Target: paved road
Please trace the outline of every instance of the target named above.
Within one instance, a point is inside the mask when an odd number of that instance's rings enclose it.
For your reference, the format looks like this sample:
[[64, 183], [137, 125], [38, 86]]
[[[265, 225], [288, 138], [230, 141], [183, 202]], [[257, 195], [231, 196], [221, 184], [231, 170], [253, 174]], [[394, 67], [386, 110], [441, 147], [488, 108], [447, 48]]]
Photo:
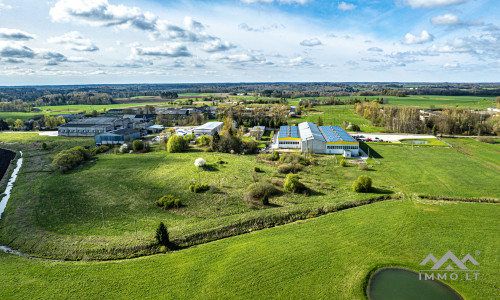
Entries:
[[381, 133], [377, 133], [349, 132], [349, 134], [354, 135], [362, 135], [366, 138], [370, 138], [373, 139], [377, 137], [385, 141], [398, 141], [402, 139], [423, 139], [423, 138], [427, 139], [436, 138], [436, 137], [432, 135], [412, 134], [399, 134]]

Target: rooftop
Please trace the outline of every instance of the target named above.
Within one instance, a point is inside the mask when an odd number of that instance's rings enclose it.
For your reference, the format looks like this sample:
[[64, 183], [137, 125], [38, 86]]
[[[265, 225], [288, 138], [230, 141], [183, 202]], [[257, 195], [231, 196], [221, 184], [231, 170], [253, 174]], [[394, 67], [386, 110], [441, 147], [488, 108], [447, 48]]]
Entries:
[[320, 129], [327, 142], [334, 142], [343, 141], [356, 142], [344, 129], [338, 126], [333, 126], [330, 125], [326, 126], [321, 126]]
[[300, 123], [298, 127], [299, 127], [300, 134], [302, 141], [313, 139], [318, 140], [324, 142], [326, 141], [322, 133], [319, 128], [315, 123], [307, 122], [302, 122], [304, 123]]
[[219, 126], [225, 124], [222, 122], [208, 122], [204, 124], [194, 129], [196, 129], [200, 130], [205, 129], [214, 129], [218, 127]]
[[280, 129], [278, 138], [299, 138], [299, 134], [297, 126], [281, 126]]

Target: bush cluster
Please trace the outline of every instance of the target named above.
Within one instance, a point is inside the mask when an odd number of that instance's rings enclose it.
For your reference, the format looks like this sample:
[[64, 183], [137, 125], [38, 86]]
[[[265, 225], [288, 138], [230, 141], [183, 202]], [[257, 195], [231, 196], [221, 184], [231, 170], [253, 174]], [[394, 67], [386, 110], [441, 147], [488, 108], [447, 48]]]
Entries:
[[304, 184], [299, 181], [299, 176], [295, 174], [288, 174], [287, 176], [284, 185], [284, 189], [287, 191], [295, 193], [300, 193], [307, 192], [307, 188]]
[[283, 174], [293, 173], [298, 172], [302, 170], [302, 165], [298, 164], [289, 164], [285, 165], [281, 165], [277, 168], [277, 172]]
[[361, 175], [355, 180], [352, 187], [355, 192], [368, 192], [371, 190], [372, 186], [372, 181], [371, 177], [365, 175]]
[[245, 154], [255, 154], [259, 153], [258, 143], [253, 141], [248, 141], [250, 142], [243, 142], [242, 147], [243, 145], [243, 150]]
[[202, 146], [208, 146], [210, 144], [211, 140], [211, 136], [209, 135], [203, 135], [198, 138], [198, 143]]
[[192, 184], [189, 186], [189, 190], [192, 192], [196, 193], [200, 193], [206, 191], [210, 189], [210, 186], [207, 184], [205, 183], [200, 185], [198, 184]]
[[155, 201], [155, 204], [160, 207], [164, 209], [177, 208], [178, 208], [181, 206], [182, 206], [181, 200], [176, 198], [175, 197], [170, 195], [166, 195]]
[[90, 151], [80, 146], [65, 150], [58, 153], [54, 158], [52, 162], [52, 165], [55, 171], [62, 173], [64, 173], [73, 169], [91, 157]]
[[254, 166], [253, 171], [256, 172], [263, 172], [263, 171], [260, 167], [256, 166]]
[[95, 155], [106, 152], [110, 149], [110, 146], [108, 145], [102, 145], [96, 148], [92, 148], [90, 151], [91, 155]]
[[347, 167], [348, 165], [347, 161], [344, 159], [343, 158], [340, 162], [340, 166], [343, 167]]
[[247, 191], [248, 195], [254, 198], [260, 198], [265, 196], [266, 195], [268, 197], [276, 195], [279, 193], [279, 190], [274, 187], [271, 183], [267, 182], [257, 182], [259, 183], [249, 185], [247, 189]]
[[495, 144], [495, 139], [493, 137], [489, 137], [481, 136], [483, 137], [479, 137], [476, 139], [480, 142], [485, 143]]
[[187, 147], [185, 139], [182, 137], [177, 135], [173, 135], [168, 139], [167, 146], [167, 152], [172, 153], [174, 153], [183, 152], [186, 148]]

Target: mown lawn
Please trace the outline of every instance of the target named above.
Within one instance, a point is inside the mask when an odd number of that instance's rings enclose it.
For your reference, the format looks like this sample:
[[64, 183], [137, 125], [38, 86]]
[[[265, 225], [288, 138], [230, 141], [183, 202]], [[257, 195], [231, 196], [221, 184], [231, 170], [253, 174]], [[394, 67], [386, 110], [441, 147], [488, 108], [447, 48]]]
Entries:
[[460, 258], [470, 253], [479, 263], [480, 274], [477, 281], [445, 281], [467, 299], [498, 299], [500, 295], [497, 285], [500, 279], [497, 243], [500, 225], [498, 204], [410, 200], [388, 201], [342, 211], [321, 217], [229, 238], [166, 254], [129, 260], [108, 262], [56, 262], [36, 260], [0, 253], [0, 299], [30, 299], [39, 298], [62, 299], [125, 299], [150, 298], [173, 299], [268, 299], [272, 298], [289, 299], [364, 299], [364, 282], [369, 272], [382, 266], [401, 266], [420, 271], [419, 263], [430, 253], [439, 258], [450, 250]]

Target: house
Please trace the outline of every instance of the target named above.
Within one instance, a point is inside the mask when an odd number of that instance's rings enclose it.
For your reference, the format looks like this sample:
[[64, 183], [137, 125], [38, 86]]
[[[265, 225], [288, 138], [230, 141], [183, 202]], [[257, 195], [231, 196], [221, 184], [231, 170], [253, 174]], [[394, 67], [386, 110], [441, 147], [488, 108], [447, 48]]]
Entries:
[[126, 128], [111, 131], [99, 134], [95, 136], [95, 145], [120, 145], [125, 143], [131, 140], [138, 139], [141, 137], [140, 131], [134, 129]]
[[158, 125], [154, 124], [156, 125], [151, 125], [147, 127], [146, 128], [147, 132], [150, 133], [158, 133], [164, 130], [166, 128], [162, 125]]
[[196, 136], [203, 135], [212, 135], [216, 132], [221, 133], [222, 129], [223, 129], [224, 123], [222, 122], [208, 122], [194, 129], [194, 132]]

